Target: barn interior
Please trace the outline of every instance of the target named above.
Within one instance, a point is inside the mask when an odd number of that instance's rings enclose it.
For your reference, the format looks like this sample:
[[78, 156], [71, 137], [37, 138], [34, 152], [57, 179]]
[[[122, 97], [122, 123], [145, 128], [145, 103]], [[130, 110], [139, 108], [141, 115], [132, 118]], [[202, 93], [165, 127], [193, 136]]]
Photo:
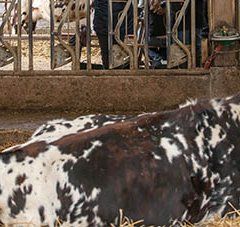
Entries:
[[[109, 64], [107, 68], [102, 65], [101, 54], [98, 38], [92, 27], [91, 1], [86, 0], [86, 14], [82, 20], [77, 6], [72, 13], [73, 5], [80, 5], [80, 0], [66, 0], [67, 6], [58, 22], [54, 19], [58, 8], [54, 8], [56, 1], [50, 0], [49, 21], [40, 19], [34, 32], [34, 24], [32, 6], [34, 0], [27, 0], [29, 18], [28, 23], [28, 32], [21, 27], [23, 18], [21, 0], [1, 0], [0, 5], [0, 11], [2, 15], [0, 22], [0, 149], [3, 150], [8, 147], [26, 141], [38, 126], [51, 119], [60, 118], [72, 119], [81, 115], [101, 113], [113, 113], [136, 114], [146, 112], [170, 110], [176, 108], [187, 99], [199, 99], [229, 96], [238, 93], [240, 89], [239, 56], [240, 46], [240, 0], [207, 0], [208, 34], [201, 38], [201, 57], [197, 50], [196, 8], [197, 0], [166, 0], [165, 5], [164, 22], [165, 34], [159, 36], [157, 42], [149, 43], [149, 10], [147, 0], [142, 6], [142, 13], [139, 14], [138, 0], [121, 0], [125, 7], [114, 28], [114, 19], [109, 16], [108, 25], [108, 37]], [[149, 49], [161, 49], [164, 42], [166, 57], [159, 68], [154, 65], [149, 55]], [[130, 7], [133, 12], [133, 32], [121, 40], [121, 26], [125, 26]], [[232, 220], [216, 218], [215, 223], [208, 223], [202, 226], [222, 226]], [[112, 15], [112, 7], [120, 0], [109, 0], [108, 13]], [[18, 21], [15, 25], [18, 31], [14, 35], [12, 23], [14, 15], [18, 17]], [[176, 4], [181, 4], [177, 14], [172, 18], [171, 12]], [[186, 11], [190, 11], [191, 22], [186, 30], [187, 18]], [[183, 26], [183, 40], [179, 38], [179, 29]], [[82, 45], [81, 39], [83, 31], [87, 41]], [[74, 46], [68, 41], [75, 37]], [[235, 219], [235, 226], [239, 225], [240, 219]], [[82, 25], [86, 25], [86, 31], [81, 30]], [[191, 40], [186, 41], [188, 34]], [[238, 217], [239, 212], [235, 211]]]

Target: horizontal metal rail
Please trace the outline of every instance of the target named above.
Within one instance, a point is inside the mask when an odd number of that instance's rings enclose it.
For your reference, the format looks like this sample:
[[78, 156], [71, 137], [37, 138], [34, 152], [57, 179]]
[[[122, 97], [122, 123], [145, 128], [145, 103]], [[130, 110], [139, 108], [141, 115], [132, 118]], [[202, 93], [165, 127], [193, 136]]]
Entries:
[[[33, 39], [36, 40], [42, 40], [46, 41], [51, 39], [49, 38], [52, 37], [48, 34], [33, 34]], [[4, 34], [3, 37], [3, 39], [10, 40], [17, 40], [19, 36], [15, 35]], [[68, 33], [62, 33], [61, 37], [66, 40], [70, 37], [68, 36], [71, 36], [75, 35], [75, 33], [71, 33], [67, 34]], [[22, 34], [21, 36], [21, 40], [28, 40], [28, 37], [30, 37], [26, 34]], [[91, 36], [91, 40], [97, 40], [97, 36], [93, 35], [95, 36]]]

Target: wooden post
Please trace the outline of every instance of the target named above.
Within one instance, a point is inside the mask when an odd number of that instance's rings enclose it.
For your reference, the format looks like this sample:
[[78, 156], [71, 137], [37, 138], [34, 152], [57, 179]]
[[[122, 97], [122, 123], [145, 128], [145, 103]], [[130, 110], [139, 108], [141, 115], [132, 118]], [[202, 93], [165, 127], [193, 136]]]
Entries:
[[[209, 5], [209, 19], [210, 31], [212, 31], [222, 24], [225, 23], [232, 27], [236, 27], [237, 23], [236, 8], [236, 0], [210, 0]], [[214, 63], [215, 66], [230, 66], [235, 65], [236, 59], [236, 55], [232, 53], [225, 53], [227, 54], [219, 55], [217, 56]]]

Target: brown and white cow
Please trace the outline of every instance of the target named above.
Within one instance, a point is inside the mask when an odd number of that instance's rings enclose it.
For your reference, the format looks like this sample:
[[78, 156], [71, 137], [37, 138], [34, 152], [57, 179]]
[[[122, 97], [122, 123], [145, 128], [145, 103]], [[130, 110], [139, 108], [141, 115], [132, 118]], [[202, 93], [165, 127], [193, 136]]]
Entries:
[[[33, 27], [33, 31], [35, 31], [36, 25], [38, 20], [44, 20], [48, 22], [50, 22], [50, 0], [32, 0], [32, 15]], [[66, 10], [69, 3], [69, 1], [67, 0], [56, 0], [58, 1], [54, 1], [54, 21], [56, 22], [60, 22]], [[22, 15], [21, 22], [21, 26], [25, 28], [27, 32], [29, 28], [29, 1], [27, 0], [22, 0], [21, 3]], [[86, 1], [88, 0], [78, 0], [80, 1], [79, 6], [79, 19], [81, 20], [85, 18], [86, 18], [87, 11], [86, 6]], [[12, 23], [13, 33], [17, 33], [17, 26], [18, 22], [17, 13], [17, 5], [16, 5], [12, 19]], [[74, 1], [70, 10], [68, 17], [68, 22], [72, 22], [76, 20], [76, 16], [75, 9], [76, 2]], [[93, 20], [93, 0], [90, 0], [90, 6], [91, 20]]]
[[229, 210], [228, 201], [238, 209], [240, 192], [240, 94], [229, 98], [198, 101], [169, 112], [143, 114], [135, 117], [98, 115], [94, 116], [81, 117], [73, 121], [67, 121], [57, 120], [45, 125], [38, 129], [27, 143], [11, 148], [0, 154], [0, 219], [2, 223], [7, 224], [19, 222], [31, 222], [38, 226], [43, 225], [54, 226], [56, 220], [61, 220], [64, 226], [107, 226], [111, 223], [117, 224], [118, 209], [123, 209], [125, 214], [133, 220], [144, 219], [146, 225], [166, 225], [173, 224], [177, 226], [178, 221], [187, 221], [194, 223], [211, 217], [215, 214], [223, 215]]

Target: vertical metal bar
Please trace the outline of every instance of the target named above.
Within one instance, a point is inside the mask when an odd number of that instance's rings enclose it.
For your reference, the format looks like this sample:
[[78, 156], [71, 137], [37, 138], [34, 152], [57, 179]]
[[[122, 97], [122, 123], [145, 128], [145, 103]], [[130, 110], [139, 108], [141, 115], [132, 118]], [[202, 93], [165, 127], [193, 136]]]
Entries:
[[73, 70], [75, 65], [76, 65], [75, 61], [76, 63], [76, 57], [74, 49], [67, 44], [66, 43], [63, 39], [61, 33], [62, 35], [62, 30], [63, 26], [66, 21], [70, 11], [71, 11], [72, 5], [73, 7], [74, 0], [70, 0], [67, 6], [67, 8], [62, 17], [57, 29], [57, 32], [55, 34], [60, 44], [70, 53], [72, 60], [72, 68]]
[[21, 70], [21, 61], [22, 63], [21, 54], [21, 0], [18, 0], [17, 11], [18, 22], [17, 27], [17, 32], [18, 30], [17, 34], [18, 38], [17, 43], [18, 41], [17, 57], [17, 71], [20, 72]]
[[240, 0], [237, 0], [237, 26], [239, 32], [240, 30]]
[[74, 68], [78, 71], [80, 68], [80, 35], [79, 31], [80, 27], [79, 25], [80, 25], [79, 21], [80, 21], [79, 11], [80, 5], [80, 0], [75, 0], [75, 19], [76, 17], [75, 26], [75, 31], [76, 35], [75, 48], [76, 59]]
[[149, 47], [148, 47], [149, 31], [148, 16], [149, 11], [148, 13], [148, 1], [145, 0], [144, 3], [144, 18], [145, 34], [144, 50], [145, 56], [145, 68], [148, 69], [149, 69], [149, 58], [148, 51]]
[[191, 44], [192, 60], [192, 68], [196, 68], [196, 2], [195, 0], [191, 0]]
[[[70, 38], [70, 17], [68, 14], [67, 19], [67, 34], [68, 36], [67, 37], [69, 41]], [[75, 4], [75, 6], [76, 6], [76, 5]]]
[[133, 0], [133, 9], [134, 13], [133, 11], [134, 21], [134, 44], [133, 48], [134, 54], [134, 62], [133, 67], [135, 70], [138, 69], [138, 40], [137, 36], [138, 30], [138, 4], [137, 0]]
[[173, 26], [172, 31], [171, 37], [178, 46], [187, 54], [188, 64], [188, 68], [191, 68], [192, 62], [192, 57], [191, 52], [187, 46], [183, 44], [183, 42], [182, 41], [178, 39], [177, 34], [177, 30], [182, 20], [184, 15], [185, 15], [187, 8], [191, 2], [191, 0], [185, 0], [183, 5], [179, 13]]
[[50, 49], [51, 53], [51, 68], [53, 71], [54, 67], [54, 54], [55, 56], [54, 47], [55, 43], [54, 42], [54, 37], [55, 39], [54, 34], [54, 0], [50, 0], [50, 6], [49, 4], [50, 10], [50, 41], [51, 51]]
[[167, 54], [167, 68], [170, 68], [171, 54], [170, 47], [171, 49], [171, 11], [170, 0], [167, 0], [166, 3], [166, 38]]
[[112, 69], [113, 67], [113, 57], [112, 53], [113, 39], [113, 18], [112, 5], [112, 3], [113, 5], [112, 0], [109, 0], [108, 3], [108, 49], [109, 65], [109, 69]]
[[32, 0], [29, 0], [28, 2], [29, 18], [29, 22], [28, 27], [29, 31], [28, 35], [29, 45], [29, 69], [30, 71], [33, 70], [33, 29], [32, 12]]
[[87, 23], [87, 45], [86, 43], [87, 47], [87, 70], [91, 70], [91, 20], [90, 16], [91, 12], [90, 5], [90, 0], [87, 0], [86, 11], [87, 9], [87, 19], [86, 17]]
[[213, 29], [213, 25], [214, 23], [213, 19], [214, 21], [213, 12], [213, 0], [208, 0], [208, 14], [209, 28], [210, 33]]
[[121, 40], [120, 35], [120, 29], [127, 15], [127, 13], [132, 5], [132, 0], [127, 0], [127, 1], [123, 10], [119, 18], [118, 19], [117, 23], [114, 29], [114, 37], [116, 41], [123, 49], [129, 56], [130, 60], [130, 69], [132, 69], [134, 68], [133, 63], [134, 65], [134, 57], [133, 53], [132, 48], [131, 48], [125, 43]]
[[[184, 14], [183, 19], [183, 43], [186, 44], [186, 17]], [[188, 34], [187, 33], [187, 35], [188, 35]], [[189, 44], [189, 43], [188, 42], [188, 44]]]
[[[240, 29], [240, 0], [235, 0], [235, 25], [239, 33]], [[236, 60], [237, 66], [239, 66], [240, 54], [238, 51], [236, 54]], [[240, 43], [238, 42], [240, 41], [236, 41], [235, 45], [237, 49], [238, 48], [239, 48]]]
[[[125, 23], [125, 30], [126, 32], [125, 35], [127, 39], [128, 37], [127, 38], [128, 34], [128, 16], [126, 16]], [[118, 19], [119, 19], [119, 18], [118, 17]]]

